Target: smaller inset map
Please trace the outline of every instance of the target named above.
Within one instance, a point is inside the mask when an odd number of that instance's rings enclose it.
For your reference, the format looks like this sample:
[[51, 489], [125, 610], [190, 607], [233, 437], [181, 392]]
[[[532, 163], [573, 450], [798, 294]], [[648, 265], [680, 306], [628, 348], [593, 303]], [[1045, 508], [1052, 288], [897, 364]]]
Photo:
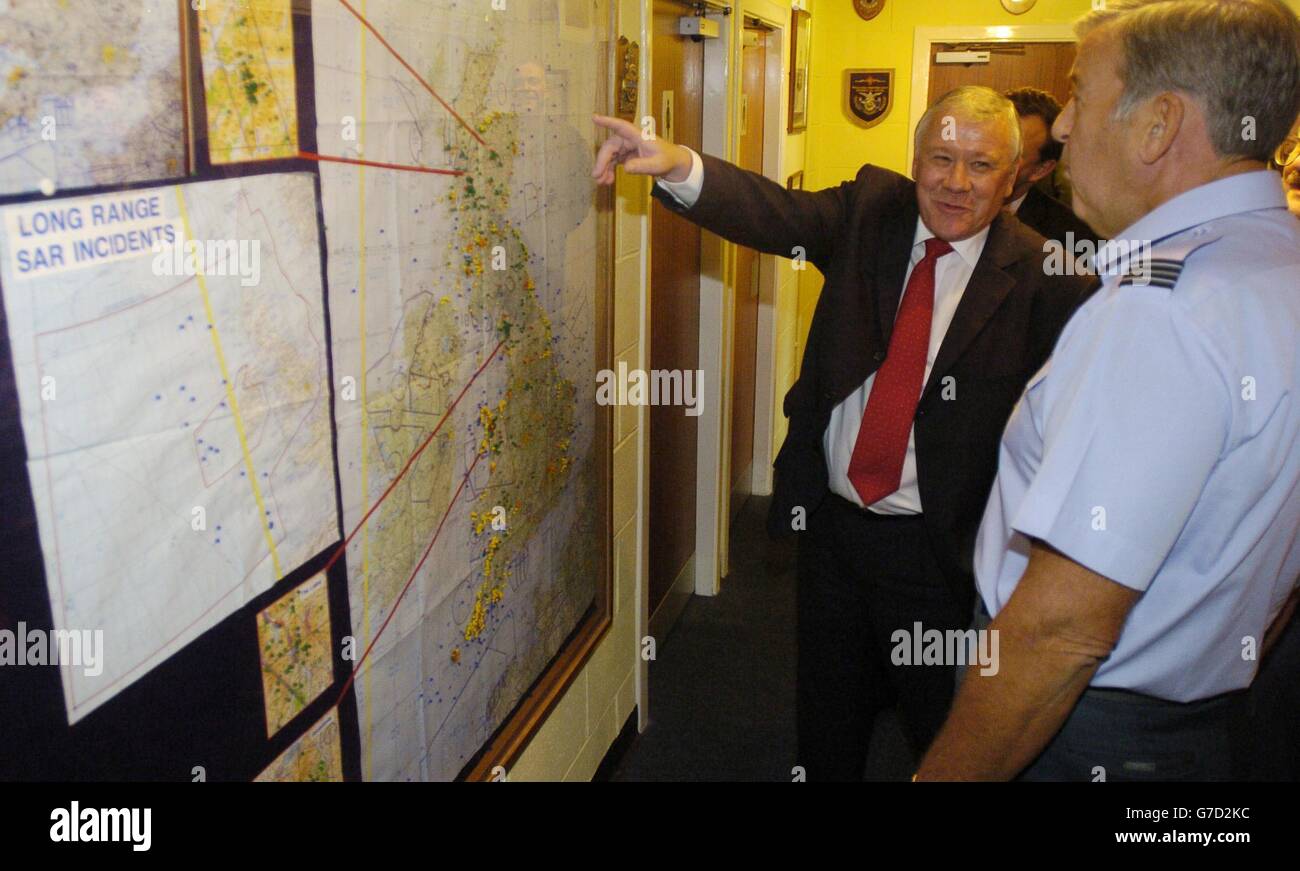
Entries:
[[0, 195], [41, 191], [48, 196], [71, 188], [175, 177], [185, 172], [184, 120], [179, 9], [177, 2], [141, 4], [138, 0], [40, 0], [0, 0], [0, 177]]
[[214, 165], [297, 156], [298, 140], [291, 0], [207, 0], [206, 7], [198, 11], [201, 63], [207, 115], [209, 161]]
[[318, 574], [273, 603], [258, 615], [257, 626], [268, 737], [274, 735], [333, 683], [328, 583], [324, 574]]
[[296, 741], [255, 778], [255, 782], [339, 782], [343, 781], [340, 736], [336, 709], [331, 709], [315, 726]]

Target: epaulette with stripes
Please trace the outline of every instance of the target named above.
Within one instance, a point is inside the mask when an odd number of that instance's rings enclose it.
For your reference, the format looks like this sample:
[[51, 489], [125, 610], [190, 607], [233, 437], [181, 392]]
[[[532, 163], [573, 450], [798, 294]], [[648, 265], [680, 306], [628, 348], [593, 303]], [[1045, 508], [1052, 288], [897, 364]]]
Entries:
[[1149, 262], [1147, 270], [1140, 272], [1127, 272], [1120, 282], [1120, 286], [1134, 285], [1139, 286], [1154, 286], [1172, 290], [1176, 283], [1184, 267], [1184, 261], [1180, 259], [1152, 258]]
[[1211, 232], [1210, 226], [1203, 225], [1187, 232], [1156, 242], [1155, 247], [1160, 249], [1161, 256], [1152, 256], [1144, 269], [1131, 267], [1119, 282], [1119, 286], [1152, 286], [1170, 290], [1174, 288], [1186, 264], [1186, 259], [1195, 251], [1218, 240], [1222, 235]]

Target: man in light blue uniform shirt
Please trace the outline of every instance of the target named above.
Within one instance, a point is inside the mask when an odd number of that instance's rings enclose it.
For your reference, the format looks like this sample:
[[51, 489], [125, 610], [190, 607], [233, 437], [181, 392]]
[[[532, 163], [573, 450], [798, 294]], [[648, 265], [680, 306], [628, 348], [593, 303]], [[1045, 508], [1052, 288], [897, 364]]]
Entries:
[[1078, 214], [1110, 239], [1096, 257], [1104, 285], [1067, 324], [1049, 361], [1030, 381], [1003, 434], [998, 472], [976, 543], [975, 566], [981, 602], [1000, 636], [1001, 660], [996, 676], [969, 671], [948, 720], [920, 767], [917, 779], [1228, 779], [1235, 775], [1230, 735], [1266, 643], [1287, 616], [1300, 573], [1300, 229], [1265, 162], [1300, 109], [1300, 21], [1280, 0], [1113, 0], [1080, 22], [1073, 97], [1053, 130], [1065, 144]]
[[1104, 246], [1097, 260], [1105, 285], [1069, 322], [1050, 361], [1031, 380], [1003, 436], [997, 482], [976, 543], [976, 567], [980, 595], [992, 615], [1006, 606], [1028, 562], [1029, 539], [1038, 538], [1097, 573], [1143, 594], [1130, 612], [1125, 630], [1090, 685], [1124, 688], [1183, 703], [1243, 688], [1253, 679], [1257, 657], [1242, 657], [1244, 637], [1257, 639], [1290, 594], [1300, 570], [1300, 394], [1300, 225], [1289, 214], [1273, 173], [1261, 171], [1224, 178], [1175, 197], [1125, 231], [1124, 238], [1152, 239], [1150, 277], [1123, 278], [1131, 262], [1117, 239]]

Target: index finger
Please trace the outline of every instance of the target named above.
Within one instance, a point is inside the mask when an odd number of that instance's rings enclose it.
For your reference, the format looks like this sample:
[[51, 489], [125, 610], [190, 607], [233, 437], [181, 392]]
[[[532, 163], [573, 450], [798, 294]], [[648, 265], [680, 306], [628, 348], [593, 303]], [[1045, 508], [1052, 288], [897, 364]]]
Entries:
[[592, 119], [596, 124], [609, 130], [614, 134], [633, 140], [640, 138], [640, 129], [628, 121], [617, 117], [594, 114]]

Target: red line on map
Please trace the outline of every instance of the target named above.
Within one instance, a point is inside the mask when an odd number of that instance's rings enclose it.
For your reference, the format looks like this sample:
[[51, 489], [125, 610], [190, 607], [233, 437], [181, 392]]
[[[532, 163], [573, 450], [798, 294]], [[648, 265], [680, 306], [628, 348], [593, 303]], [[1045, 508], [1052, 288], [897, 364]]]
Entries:
[[432, 87], [386, 40], [347, 0], [338, 0], [365, 28], [369, 30], [399, 63], [410, 72], [431, 95], [482, 145], [487, 146], [485, 141]]
[[322, 162], [331, 162], [388, 169], [403, 171], [460, 176], [464, 174], [463, 170], [446, 169], [372, 161], [299, 151], [298, 156], [299, 158]]
[[435, 532], [419, 561], [392, 606], [388, 614], [346, 681], [333, 706], [337, 707], [343, 700], [368, 656], [394, 616], [402, 600], [408, 591], [433, 548], [453, 507], [456, 503], [479, 461], [485, 454], [477, 453], [448, 504]]
[[433, 440], [470, 387], [493, 360], [506, 341], [502, 338], [468, 380], [456, 397], [447, 408], [431, 432], [413, 453], [385, 490], [340, 545], [321, 570], [322, 573], [327, 572], [342, 555], [355, 536], [394, 489], [420, 455]]

